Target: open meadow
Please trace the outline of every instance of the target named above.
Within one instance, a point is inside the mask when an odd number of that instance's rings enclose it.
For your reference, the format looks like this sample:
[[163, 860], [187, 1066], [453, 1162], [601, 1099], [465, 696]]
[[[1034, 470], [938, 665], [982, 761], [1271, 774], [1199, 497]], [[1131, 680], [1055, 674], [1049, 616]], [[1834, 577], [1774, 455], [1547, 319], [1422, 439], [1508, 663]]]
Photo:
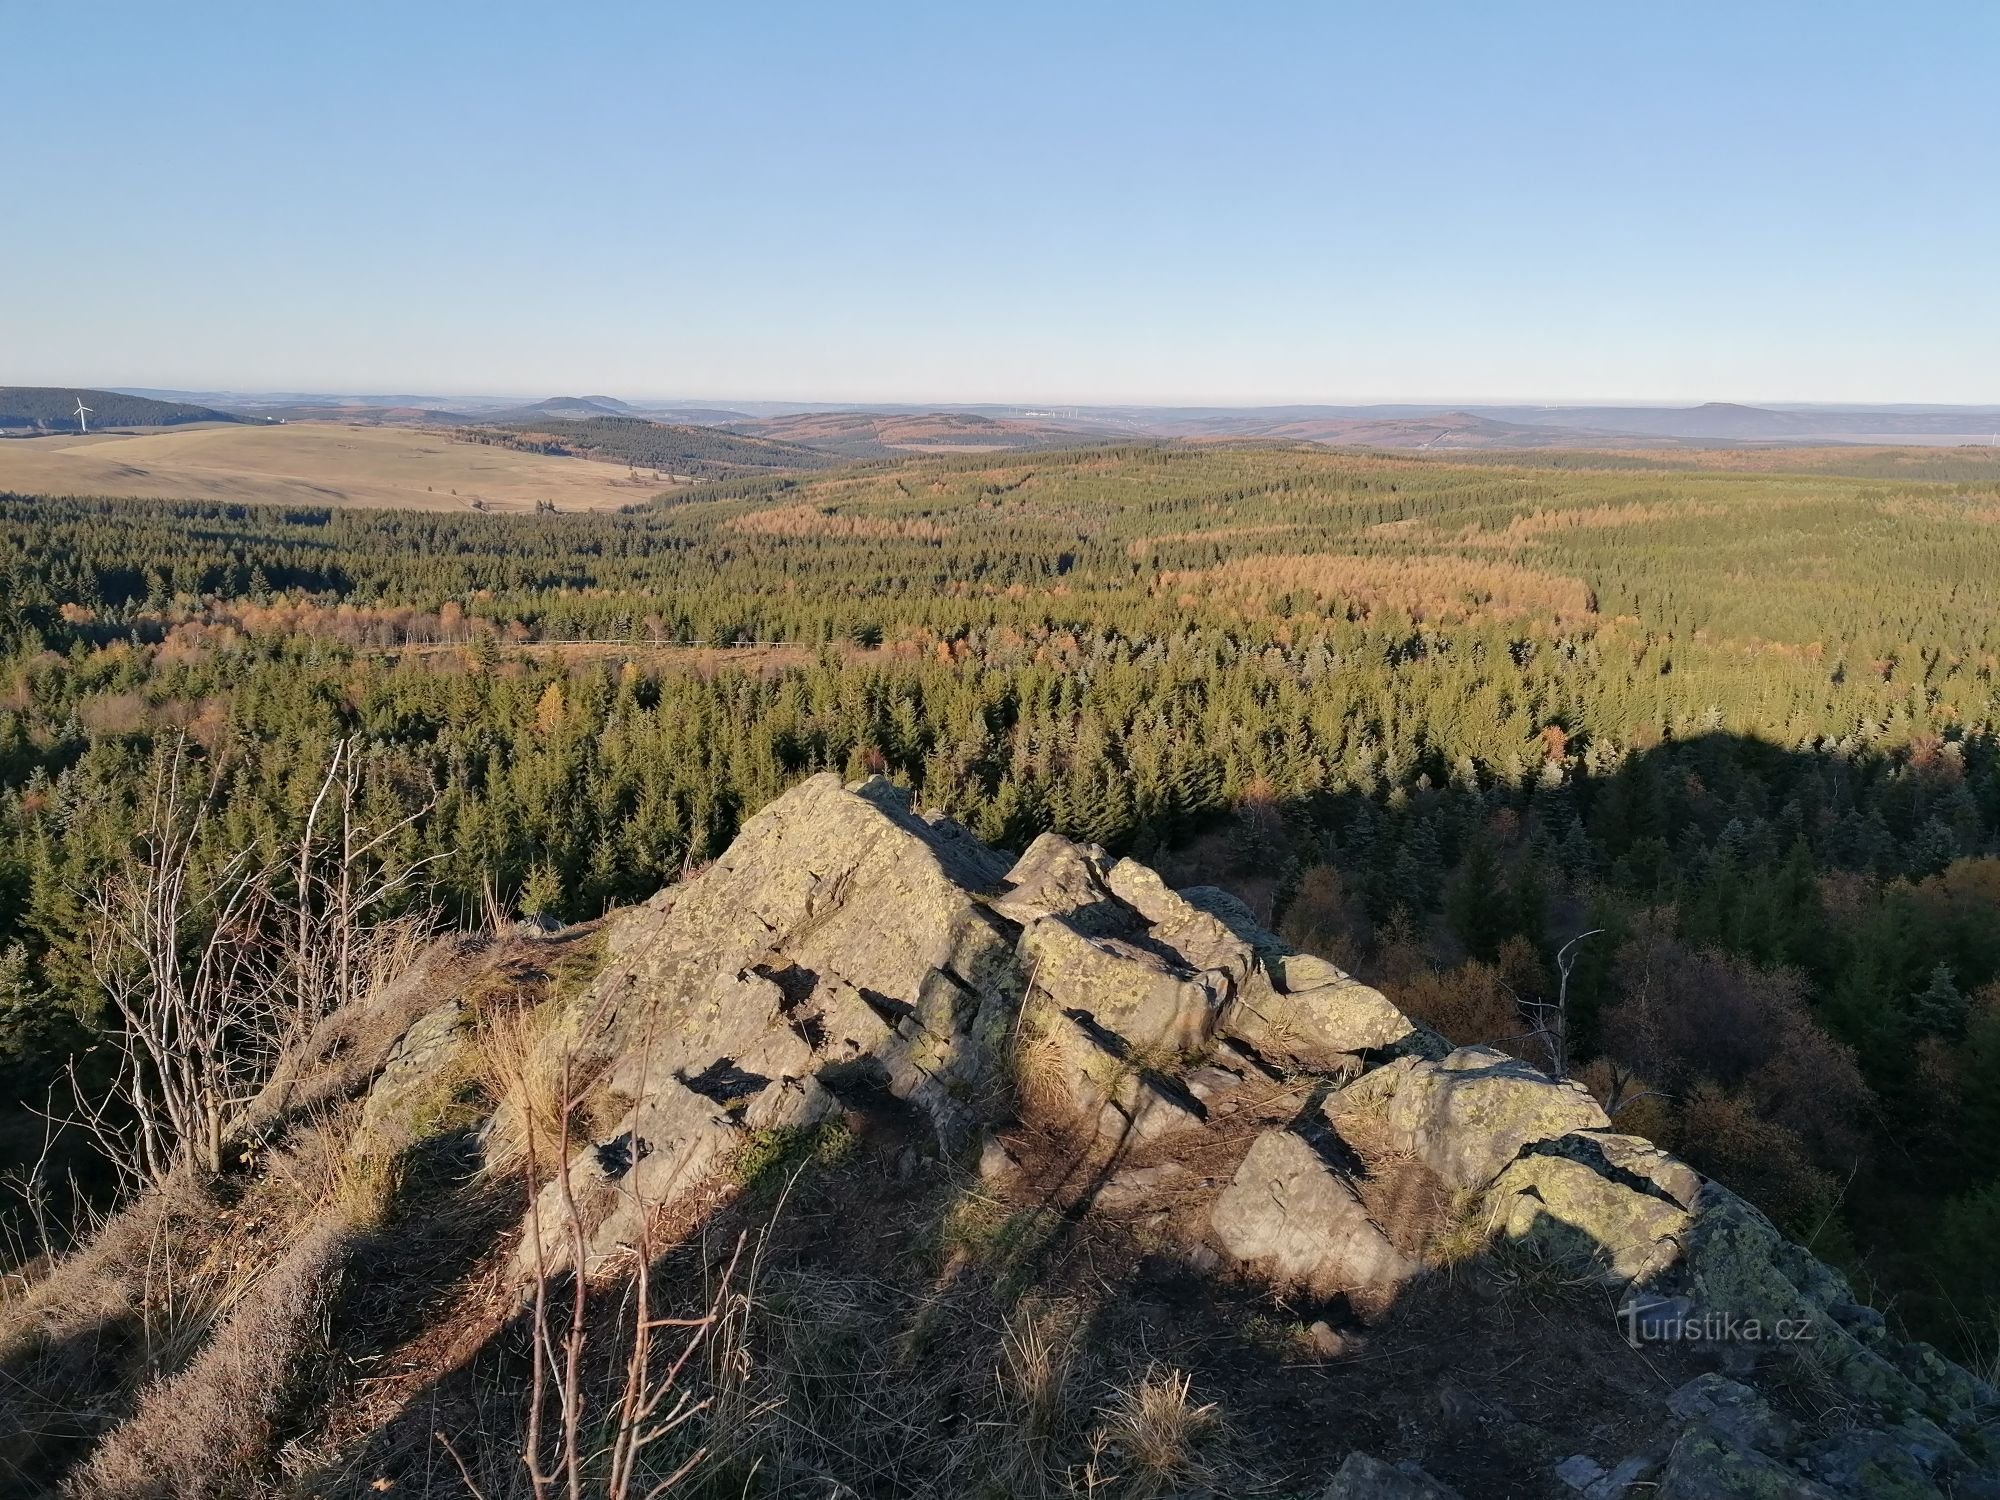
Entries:
[[649, 474], [638, 478], [623, 464], [456, 441], [442, 433], [418, 429], [306, 423], [278, 425], [211, 425], [141, 433], [70, 434], [0, 442], [0, 490], [27, 493], [211, 500], [255, 504], [470, 510], [476, 500], [494, 512], [532, 511], [539, 501], [551, 501], [561, 510], [605, 510], [642, 501], [667, 486]]

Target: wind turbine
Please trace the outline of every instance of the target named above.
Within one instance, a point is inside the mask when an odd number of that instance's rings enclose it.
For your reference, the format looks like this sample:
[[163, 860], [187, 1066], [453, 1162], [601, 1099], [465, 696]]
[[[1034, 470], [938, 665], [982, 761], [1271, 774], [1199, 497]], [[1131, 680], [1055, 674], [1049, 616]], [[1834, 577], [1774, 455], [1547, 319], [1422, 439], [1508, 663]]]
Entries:
[[84, 405], [79, 397], [77, 401], [75, 414], [79, 423], [81, 433], [87, 433], [87, 415], [93, 411]]

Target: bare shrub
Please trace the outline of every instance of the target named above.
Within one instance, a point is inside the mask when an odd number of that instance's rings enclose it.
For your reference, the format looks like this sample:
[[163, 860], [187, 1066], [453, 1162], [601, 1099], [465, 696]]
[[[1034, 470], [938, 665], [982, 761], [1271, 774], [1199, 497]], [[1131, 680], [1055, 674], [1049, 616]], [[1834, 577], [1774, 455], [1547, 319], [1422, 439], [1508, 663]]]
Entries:
[[1599, 1057], [1580, 1069], [1574, 1077], [1597, 1099], [1618, 1131], [1643, 1137], [1667, 1149], [1674, 1149], [1679, 1138], [1679, 1125], [1672, 1100], [1646, 1080], [1608, 1058]]
[[1723, 1181], [1765, 1209], [1776, 1220], [1799, 1233], [1809, 1229], [1837, 1202], [1838, 1179], [1815, 1164], [1799, 1134], [1767, 1117], [1747, 1094], [1704, 1081], [1696, 1085], [1681, 1108], [1682, 1148], [1692, 1166]]
[[408, 965], [427, 930], [395, 915], [401, 902], [422, 884], [430, 860], [401, 865], [385, 857], [396, 837], [429, 810], [429, 802], [396, 821], [371, 820], [363, 810], [362, 759], [354, 740], [336, 742], [291, 857], [292, 886], [285, 910], [283, 956], [291, 1003], [290, 1034], [297, 1036], [327, 1013], [350, 1004]]
[[1443, 970], [1413, 955], [1387, 967], [1381, 984], [1387, 997], [1408, 1015], [1432, 1027], [1457, 1046], [1487, 1045], [1522, 1054], [1524, 1023], [1513, 995], [1496, 966], [1472, 959]]
[[1350, 899], [1344, 879], [1333, 865], [1315, 865], [1304, 871], [1282, 917], [1278, 933], [1291, 947], [1325, 958], [1351, 973], [1358, 966], [1369, 935], [1369, 924]]
[[200, 862], [205, 805], [193, 795], [183, 742], [156, 760], [143, 828], [131, 858], [103, 884], [92, 900], [91, 963], [114, 1017], [109, 1029], [119, 1060], [108, 1102], [78, 1086], [77, 1107], [130, 1184], [163, 1182], [185, 1160], [198, 1161], [212, 1174], [220, 1171], [226, 1126], [261, 1084], [277, 1047], [269, 956], [256, 931], [269, 905], [268, 883], [249, 849], [241, 850], [210, 874]]
[[226, 1145], [288, 1044], [302, 1041], [318, 1021], [384, 986], [414, 962], [432, 928], [427, 916], [395, 913], [422, 880], [425, 862], [398, 867], [385, 856], [387, 845], [416, 815], [382, 827], [361, 815], [359, 758], [350, 742], [337, 744], [290, 859], [292, 889], [275, 888], [281, 858], [263, 857], [254, 845], [219, 861], [208, 853], [210, 800], [219, 777], [202, 793], [184, 736], [156, 758], [140, 833], [123, 864], [91, 896], [91, 965], [114, 1018], [108, 1029], [118, 1063], [108, 1095], [81, 1085], [71, 1067], [76, 1114], [132, 1188], [162, 1184], [183, 1164], [219, 1176]]
[[[1615, 973], [1622, 998], [1603, 1018], [1604, 1051], [1609, 1057], [1684, 1100], [1704, 1081], [1715, 1086], [1709, 1098], [1731, 1097], [1733, 1111], [1745, 1109], [1785, 1131], [1816, 1169], [1846, 1174], [1863, 1152], [1861, 1122], [1872, 1100], [1851, 1051], [1833, 1040], [1811, 1019], [1803, 979], [1790, 971], [1761, 969], [1714, 951], [1696, 951], [1656, 928], [1632, 940], [1619, 954]], [[1705, 1137], [1690, 1114], [1683, 1112], [1684, 1142], [1696, 1151]]]

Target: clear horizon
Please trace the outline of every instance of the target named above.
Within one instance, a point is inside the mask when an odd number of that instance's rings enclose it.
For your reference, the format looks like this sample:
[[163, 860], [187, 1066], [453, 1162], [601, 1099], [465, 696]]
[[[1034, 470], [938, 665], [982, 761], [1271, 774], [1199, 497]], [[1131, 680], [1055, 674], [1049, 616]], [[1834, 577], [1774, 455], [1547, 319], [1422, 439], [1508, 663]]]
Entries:
[[1807, 407], [1886, 411], [1920, 408], [1983, 414], [2000, 413], [2000, 402], [1901, 400], [1814, 401], [1783, 397], [1761, 399], [1588, 397], [1524, 398], [1399, 396], [1244, 402], [1185, 400], [1129, 401], [991, 397], [957, 400], [948, 397], [890, 396], [842, 402], [832, 397], [625, 392], [606, 389], [503, 388], [487, 390], [425, 390], [410, 386], [357, 389], [304, 385], [296, 387], [177, 387], [119, 381], [65, 382], [19, 380], [0, 382], [0, 387], [42, 385], [191, 397], [207, 396], [264, 399], [291, 397], [349, 400], [404, 398], [490, 402], [607, 398], [641, 407], [782, 406], [831, 410], [842, 406], [1039, 407], [1093, 410], [1173, 410], [1178, 409], [1259, 410], [1289, 407], [1333, 409], [1419, 407], [1599, 408], [1672, 409], [1724, 404], [1781, 411]]
[[768, 5], [697, 14], [612, 6], [577, 26], [540, 7], [166, 12], [129, 5], [16, 17], [0, 128], [31, 147], [10, 167], [0, 377], [15, 383], [248, 391], [612, 394], [630, 400], [1094, 406], [2000, 404], [2000, 308], [1990, 273], [2000, 208], [1981, 187], [2000, 142], [1989, 71], [2000, 54], [2000, 9], [1947, 2], [1887, 29], [1874, 8], [1847, 4], [1688, 5], [1666, 14], [1553, 3], [1528, 12], [1435, 3], [1396, 7], [1014, 7], [1004, 12]]

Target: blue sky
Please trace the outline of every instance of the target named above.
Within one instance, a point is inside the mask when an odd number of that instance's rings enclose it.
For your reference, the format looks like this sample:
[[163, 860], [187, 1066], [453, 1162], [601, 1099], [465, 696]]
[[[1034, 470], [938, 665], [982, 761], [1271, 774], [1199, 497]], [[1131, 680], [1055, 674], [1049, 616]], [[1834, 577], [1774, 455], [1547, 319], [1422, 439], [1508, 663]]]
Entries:
[[1431, 399], [2000, 400], [2000, 5], [1820, 3], [1149, 5], [160, 5], [12, 7], [0, 32], [0, 381], [207, 388], [550, 393], [753, 398], [1237, 402]]

